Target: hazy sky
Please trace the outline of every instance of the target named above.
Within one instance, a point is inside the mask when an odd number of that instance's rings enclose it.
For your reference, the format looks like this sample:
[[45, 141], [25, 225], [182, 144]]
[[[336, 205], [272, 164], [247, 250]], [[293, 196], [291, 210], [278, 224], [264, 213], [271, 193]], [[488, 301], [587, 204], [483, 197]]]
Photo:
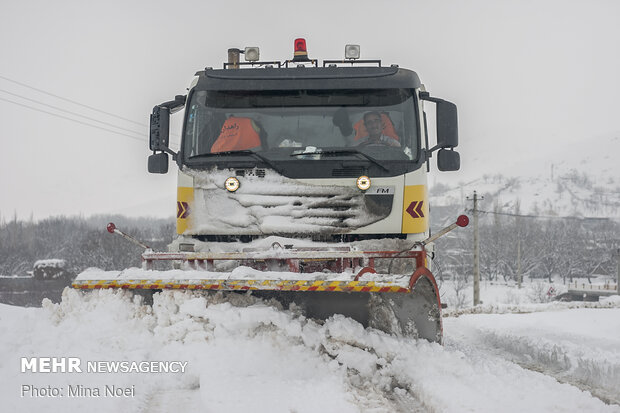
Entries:
[[[385, 64], [396, 63], [417, 72], [431, 94], [453, 101], [459, 106], [462, 172], [435, 176], [435, 180], [469, 177], [498, 170], [516, 161], [547, 154], [566, 144], [596, 146], [598, 139], [620, 136], [620, 1], [601, 1], [373, 1], [177, 1], [23, 1], [0, 4], [0, 219], [21, 218], [100, 213], [175, 215], [176, 167], [167, 175], [149, 175], [146, 170], [148, 117], [153, 106], [184, 92], [196, 71], [208, 66], [221, 67], [229, 47], [260, 46], [262, 60], [284, 60], [292, 57], [293, 38], [306, 37], [311, 58], [343, 58], [345, 43], [361, 44], [362, 58], [381, 58]], [[23, 86], [39, 89], [98, 109], [93, 111]], [[601, 153], [620, 153], [620, 147], [600, 147]], [[103, 124], [46, 106], [41, 103], [98, 120]], [[133, 122], [106, 115], [100, 111], [116, 114]], [[62, 117], [98, 126], [93, 128]], [[114, 129], [114, 133], [97, 128]]]

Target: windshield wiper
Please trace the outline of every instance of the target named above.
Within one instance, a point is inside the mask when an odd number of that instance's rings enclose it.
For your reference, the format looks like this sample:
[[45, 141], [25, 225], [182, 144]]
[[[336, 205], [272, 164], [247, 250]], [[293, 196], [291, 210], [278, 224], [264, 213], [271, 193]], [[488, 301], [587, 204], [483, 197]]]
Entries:
[[250, 155], [260, 160], [269, 166], [278, 173], [282, 174], [281, 170], [275, 166], [275, 164], [267, 158], [257, 153], [250, 150], [237, 150], [233, 151], [227, 151], [211, 153], [207, 153], [190, 156], [188, 159], [192, 160], [200, 158], [205, 158], [218, 156], [223, 155]]
[[320, 155], [327, 155], [350, 154], [357, 154], [361, 155], [370, 161], [384, 170], [384, 171], [389, 172], [389, 169], [386, 167], [379, 161], [363, 152], [356, 149], [340, 149], [336, 150], [320, 151], [294, 153], [290, 156], [311, 155], [317, 154]]

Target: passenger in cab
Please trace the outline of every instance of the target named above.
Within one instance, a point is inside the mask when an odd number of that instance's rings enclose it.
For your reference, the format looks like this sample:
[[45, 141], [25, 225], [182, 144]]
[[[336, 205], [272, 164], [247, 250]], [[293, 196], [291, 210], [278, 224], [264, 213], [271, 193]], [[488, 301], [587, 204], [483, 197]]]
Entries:
[[355, 139], [357, 142], [357, 146], [376, 145], [384, 145], [396, 147], [400, 147], [399, 138], [395, 131], [392, 123], [387, 114], [384, 114], [374, 111], [365, 113], [362, 121], [357, 122], [354, 126], [356, 132]]
[[245, 150], [253, 149], [261, 147], [260, 127], [251, 119], [244, 117], [233, 117], [228, 118], [223, 125], [219, 136], [211, 148], [211, 153], [226, 152], [226, 151]]

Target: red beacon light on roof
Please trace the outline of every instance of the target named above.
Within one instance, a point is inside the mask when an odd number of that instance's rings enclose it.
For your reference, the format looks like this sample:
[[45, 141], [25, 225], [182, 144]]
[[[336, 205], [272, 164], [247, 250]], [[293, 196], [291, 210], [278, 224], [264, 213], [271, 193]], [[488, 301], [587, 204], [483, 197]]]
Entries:
[[305, 62], [309, 61], [306, 44], [306, 40], [303, 38], [297, 38], [294, 42], [294, 53], [293, 62]]

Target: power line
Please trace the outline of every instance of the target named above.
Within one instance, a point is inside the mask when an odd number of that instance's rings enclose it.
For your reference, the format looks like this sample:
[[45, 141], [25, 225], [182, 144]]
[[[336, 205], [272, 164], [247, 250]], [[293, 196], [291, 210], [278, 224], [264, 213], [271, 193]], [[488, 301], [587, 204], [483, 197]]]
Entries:
[[[148, 139], [142, 137], [138, 137], [134, 135], [129, 135], [124, 133], [90, 124], [91, 123], [84, 122], [68, 117], [23, 104], [7, 99], [0, 97], [0, 100], [33, 110], [44, 113], [81, 124], [127, 137], [144, 142], [148, 142]], [[34, 100], [17, 95], [10, 92], [6, 93], [46, 106], [65, 112], [104, 124], [110, 126], [137, 134], [137, 132], [127, 129], [108, 123], [96, 120], [77, 113], [66, 110]], [[170, 143], [171, 149], [178, 151], [175, 144]], [[0, 91], [6, 92], [1, 89], [0, 89]]]
[[33, 110], [44, 113], [61, 118], [72, 121], [77, 123], [95, 128], [113, 133], [131, 138], [132, 139], [137, 140], [142, 142], [149, 141], [145, 138], [138, 138], [138, 137], [113, 130], [101, 127], [85, 122], [80, 121], [69, 117], [64, 116], [37, 108], [33, 107], [23, 104], [7, 99], [0, 97], [0, 100], [4, 101]]
[[77, 116], [105, 125], [109, 126], [129, 132], [134, 133], [137, 135], [142, 135], [141, 133], [133, 130], [124, 128], [116, 125], [93, 118], [80, 114], [76, 112], [70, 111], [53, 105], [47, 104], [37, 100], [28, 98], [21, 95], [10, 92], [0, 88], [0, 91], [13, 96], [35, 103], [58, 110], [59, 111], [71, 114]]
[[[480, 213], [509, 216], [513, 217], [528, 218], [532, 218], [537, 219], [535, 218], [550, 219], [557, 219], [578, 220], [587, 219], [587, 217], [571, 216], [553, 216], [537, 215], [533, 215], [515, 214], [502, 212], [490, 211], [478, 210], [479, 214]], [[473, 211], [470, 208], [468, 211], [469, 212]]]
[[0, 75], [0, 78], [5, 80], [36, 91], [77, 105], [87, 108], [91, 110], [97, 111], [116, 118], [124, 120], [144, 127], [149, 127], [145, 124], [143, 124], [127, 118], [125, 118], [115, 114], [101, 110], [96, 108], [73, 100], [60, 96], [26, 84]]
[[[148, 125], [105, 111], [96, 108], [61, 96], [46, 91], [12, 79], [6, 77], [0, 74], [0, 78], [5, 80], [27, 88], [56, 98], [65, 101], [87, 108], [94, 111], [102, 113], [143, 127], [148, 127]], [[180, 137], [180, 135], [176, 133], [171, 133], [169, 134], [176, 137]], [[113, 125], [113, 127], [126, 130], [126, 129]], [[43, 103], [36, 102], [44, 105], [49, 106]], [[19, 96], [25, 99], [30, 100], [30, 99]], [[77, 115], [79, 116], [86, 117], [82, 115]], [[11, 94], [11, 92], [5, 92]], [[55, 108], [61, 110], [61, 109]], [[104, 123], [104, 122], [98, 121]]]

